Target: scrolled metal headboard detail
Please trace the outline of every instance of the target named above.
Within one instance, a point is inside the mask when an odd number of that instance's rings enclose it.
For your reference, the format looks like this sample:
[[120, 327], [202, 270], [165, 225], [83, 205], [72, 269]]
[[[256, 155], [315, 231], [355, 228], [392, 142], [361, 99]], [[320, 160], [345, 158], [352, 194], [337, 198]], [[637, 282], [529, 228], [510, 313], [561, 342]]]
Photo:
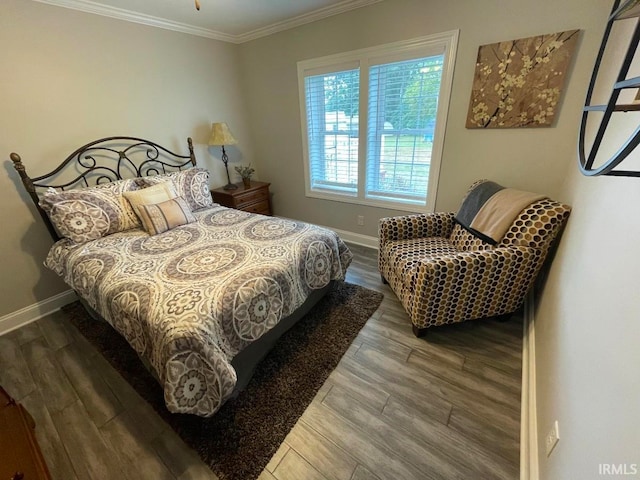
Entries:
[[187, 137], [189, 155], [180, 155], [154, 142], [140, 138], [124, 136], [114, 136], [96, 140], [80, 147], [67, 157], [62, 163], [49, 173], [36, 177], [29, 176], [20, 156], [16, 152], [9, 154], [14, 166], [17, 171], [26, 190], [30, 196], [54, 239], [60, 238], [51, 224], [47, 215], [40, 206], [38, 192], [51, 187], [62, 190], [86, 187], [123, 179], [159, 174], [196, 166], [196, 162], [192, 139]]

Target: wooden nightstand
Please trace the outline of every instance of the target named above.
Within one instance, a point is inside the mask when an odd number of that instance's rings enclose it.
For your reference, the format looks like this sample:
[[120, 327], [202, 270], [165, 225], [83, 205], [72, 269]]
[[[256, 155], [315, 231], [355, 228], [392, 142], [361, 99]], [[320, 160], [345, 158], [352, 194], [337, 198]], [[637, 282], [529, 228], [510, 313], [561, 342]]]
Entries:
[[256, 181], [252, 181], [250, 187], [245, 188], [241, 182], [236, 190], [225, 190], [221, 187], [216, 189], [211, 190], [213, 201], [224, 206], [258, 214], [268, 215], [272, 215], [269, 189], [270, 183]]

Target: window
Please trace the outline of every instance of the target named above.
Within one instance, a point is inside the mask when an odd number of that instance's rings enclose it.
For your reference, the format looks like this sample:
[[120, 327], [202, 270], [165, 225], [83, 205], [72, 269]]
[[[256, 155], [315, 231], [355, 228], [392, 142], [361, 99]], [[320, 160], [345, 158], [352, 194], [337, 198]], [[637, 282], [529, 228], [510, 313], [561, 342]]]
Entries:
[[298, 63], [307, 196], [416, 211], [433, 208], [452, 78], [457, 31], [306, 61]]

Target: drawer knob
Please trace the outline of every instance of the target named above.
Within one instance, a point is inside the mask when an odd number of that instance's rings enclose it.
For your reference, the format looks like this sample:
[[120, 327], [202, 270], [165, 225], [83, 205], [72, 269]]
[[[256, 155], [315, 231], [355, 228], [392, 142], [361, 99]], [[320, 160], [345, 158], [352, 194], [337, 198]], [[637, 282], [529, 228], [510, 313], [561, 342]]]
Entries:
[[10, 480], [23, 480], [24, 478], [24, 474], [21, 472], [16, 472], [11, 478]]

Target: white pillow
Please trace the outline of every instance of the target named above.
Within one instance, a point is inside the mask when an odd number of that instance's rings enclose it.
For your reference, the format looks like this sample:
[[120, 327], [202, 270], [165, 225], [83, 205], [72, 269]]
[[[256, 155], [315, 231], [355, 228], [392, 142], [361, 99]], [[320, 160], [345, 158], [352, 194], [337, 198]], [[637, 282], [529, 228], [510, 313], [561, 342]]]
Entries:
[[140, 217], [140, 211], [139, 207], [142, 205], [148, 205], [161, 203], [174, 198], [178, 196], [175, 186], [171, 180], [168, 180], [149, 187], [134, 191], [124, 192], [123, 195], [128, 200], [136, 214]]

